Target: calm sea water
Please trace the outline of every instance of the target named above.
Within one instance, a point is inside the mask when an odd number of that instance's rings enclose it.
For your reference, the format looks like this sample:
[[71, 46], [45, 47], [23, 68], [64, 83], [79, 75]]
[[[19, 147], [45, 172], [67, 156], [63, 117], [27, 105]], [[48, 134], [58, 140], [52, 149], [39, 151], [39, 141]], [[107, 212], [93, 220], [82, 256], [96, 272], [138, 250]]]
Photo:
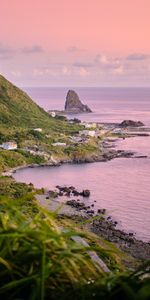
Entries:
[[[86, 104], [92, 109], [93, 113], [87, 114], [78, 115], [81, 120], [93, 121], [112, 122], [120, 122], [125, 119], [129, 119], [140, 120], [146, 124], [150, 125], [150, 88], [73, 88], [78, 94], [81, 100]], [[46, 110], [52, 110], [54, 109], [61, 110], [64, 108], [65, 100], [68, 88], [26, 88], [26, 90], [31, 97], [35, 102], [41, 106]]]
[[[120, 140], [117, 145], [118, 149], [134, 150], [138, 154], [147, 155], [147, 158], [116, 159], [108, 162], [95, 163], [91, 164], [71, 165], [64, 165], [60, 167], [48, 167], [32, 169], [27, 169], [21, 170], [14, 174], [15, 180], [26, 182], [32, 182], [37, 187], [54, 188], [57, 184], [62, 185], [74, 185], [77, 189], [89, 188], [91, 191], [91, 197], [86, 201], [89, 205], [95, 200], [95, 208], [106, 208], [109, 214], [119, 221], [119, 225], [123, 230], [135, 232], [137, 237], [146, 241], [150, 241], [150, 186], [149, 182], [150, 176], [150, 137], [136, 137], [131, 139]], [[76, 90], [80, 96], [81, 100], [90, 106], [94, 113], [77, 116], [83, 120], [105, 122], [119, 122], [125, 119], [141, 120], [148, 126], [150, 126], [150, 89], [120, 89], [112, 88], [108, 89], [104, 88], [78, 88]], [[35, 101], [46, 110], [50, 109], [63, 109], [65, 98], [68, 88], [33, 88], [26, 90]]]

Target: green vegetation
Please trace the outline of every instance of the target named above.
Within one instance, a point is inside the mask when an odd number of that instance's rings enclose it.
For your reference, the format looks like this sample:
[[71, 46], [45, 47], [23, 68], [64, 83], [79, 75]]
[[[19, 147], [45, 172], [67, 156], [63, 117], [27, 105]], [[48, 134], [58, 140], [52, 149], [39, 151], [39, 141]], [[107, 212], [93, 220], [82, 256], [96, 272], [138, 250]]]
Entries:
[[0, 150], [0, 173], [4, 171], [6, 171], [12, 168], [14, 168], [20, 166], [31, 164], [39, 164], [44, 162], [45, 161], [43, 157], [36, 155], [32, 155], [27, 152], [23, 151], [14, 151], [4, 150]]
[[98, 152], [99, 154], [99, 150], [94, 140], [95, 139], [90, 139], [92, 140], [87, 143], [83, 144], [80, 144], [76, 146], [68, 146], [65, 150], [64, 148], [64, 153], [68, 155], [71, 159], [76, 160], [84, 160], [84, 159], [97, 154]]
[[12, 200], [19, 199], [21, 197], [27, 196], [25, 195], [29, 193], [35, 191], [33, 185], [31, 184], [27, 185], [24, 183], [15, 182], [13, 178], [8, 176], [1, 176], [0, 179], [0, 195], [3, 196], [7, 196], [9, 198], [14, 199]]
[[[32, 299], [40, 300], [49, 299], [90, 299], [131, 299], [148, 300], [150, 295], [149, 286], [149, 279], [146, 275], [149, 271], [148, 265], [143, 267], [143, 269], [133, 274], [124, 271], [125, 269], [121, 262], [121, 253], [114, 247], [112, 250], [107, 242], [107, 247], [101, 244], [98, 237], [95, 238], [88, 233], [76, 228], [71, 221], [58, 217], [57, 214], [48, 212], [39, 206], [34, 198], [35, 191], [32, 186], [27, 186], [24, 184], [16, 183], [9, 177], [1, 177], [1, 188], [0, 207], [1, 211], [0, 218], [0, 295], [2, 299], [12, 300], [19, 299], [23, 300]], [[93, 263], [88, 254], [86, 248], [76, 243], [72, 240], [72, 236], [80, 235], [86, 239], [91, 243], [91, 250], [96, 250], [100, 257], [102, 257], [112, 271], [112, 273], [107, 275]], [[21, 188], [23, 192], [21, 196]]]

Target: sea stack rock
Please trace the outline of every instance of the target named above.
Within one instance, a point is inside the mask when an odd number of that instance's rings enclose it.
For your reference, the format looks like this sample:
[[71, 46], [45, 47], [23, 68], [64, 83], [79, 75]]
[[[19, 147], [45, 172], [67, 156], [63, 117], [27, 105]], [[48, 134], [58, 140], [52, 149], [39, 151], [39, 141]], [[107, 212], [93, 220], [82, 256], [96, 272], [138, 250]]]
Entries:
[[77, 113], [88, 112], [92, 112], [90, 108], [86, 105], [85, 105], [80, 101], [79, 97], [75, 91], [71, 90], [69, 90], [66, 97], [65, 107], [65, 111], [68, 113]]

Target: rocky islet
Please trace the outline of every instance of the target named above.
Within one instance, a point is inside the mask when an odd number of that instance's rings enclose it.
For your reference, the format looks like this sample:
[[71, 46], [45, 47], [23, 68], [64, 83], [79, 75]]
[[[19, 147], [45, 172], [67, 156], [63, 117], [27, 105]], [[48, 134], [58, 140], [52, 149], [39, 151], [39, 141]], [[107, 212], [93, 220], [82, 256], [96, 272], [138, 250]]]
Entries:
[[69, 90], [66, 97], [65, 108], [65, 112], [70, 113], [84, 113], [82, 112], [88, 113], [92, 112], [90, 108], [86, 105], [83, 104], [79, 98], [78, 94], [73, 90]]

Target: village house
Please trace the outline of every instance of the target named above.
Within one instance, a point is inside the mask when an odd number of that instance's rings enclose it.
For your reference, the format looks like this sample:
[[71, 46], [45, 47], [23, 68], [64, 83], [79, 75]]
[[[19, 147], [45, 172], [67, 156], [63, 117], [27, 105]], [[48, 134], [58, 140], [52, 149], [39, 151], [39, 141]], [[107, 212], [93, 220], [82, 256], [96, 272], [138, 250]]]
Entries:
[[38, 132], [42, 132], [42, 129], [40, 128], [35, 128], [34, 131]]
[[102, 129], [99, 131], [99, 136], [102, 136], [108, 133], [108, 130]]
[[60, 142], [55, 142], [57, 143], [54, 143], [51, 145], [55, 147], [56, 146], [66, 146], [66, 143]]
[[115, 128], [113, 131], [113, 133], [117, 134], [121, 134], [125, 132], [122, 131], [125, 131], [121, 129], [123, 128]]
[[89, 129], [87, 128], [97, 128], [97, 124], [95, 123], [89, 123], [83, 122], [82, 124], [85, 128]]
[[48, 113], [52, 116], [51, 117], [55, 118], [56, 117], [56, 113], [53, 111]]
[[2, 148], [6, 150], [16, 150], [17, 148], [17, 143], [13, 141], [9, 142], [6, 142], [1, 145], [1, 149]]
[[81, 135], [82, 137], [82, 135], [86, 136], [95, 137], [96, 135], [96, 131], [90, 130], [83, 130], [78, 133]]

